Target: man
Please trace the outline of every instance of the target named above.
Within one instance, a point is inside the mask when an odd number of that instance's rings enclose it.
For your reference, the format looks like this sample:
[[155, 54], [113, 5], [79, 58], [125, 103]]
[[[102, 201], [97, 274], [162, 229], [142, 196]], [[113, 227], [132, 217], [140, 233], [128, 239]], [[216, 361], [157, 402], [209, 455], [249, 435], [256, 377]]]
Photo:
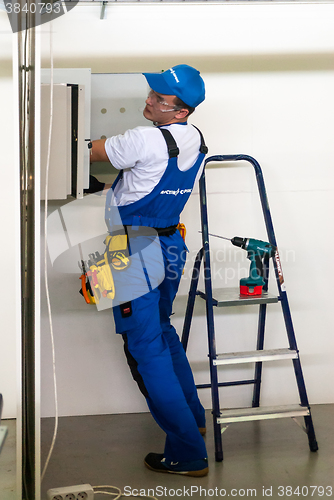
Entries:
[[152, 415], [167, 435], [164, 453], [149, 453], [145, 458], [144, 464], [151, 470], [192, 476], [205, 476], [208, 472], [207, 453], [202, 435], [205, 431], [205, 414], [198, 397], [191, 370], [178, 336], [170, 321], [172, 306], [182, 274], [187, 249], [177, 227], [179, 216], [203, 168], [203, 160], [207, 150], [201, 133], [193, 126], [187, 123], [188, 117], [205, 98], [205, 87], [199, 71], [183, 63], [162, 73], [144, 73], [150, 88], [143, 113], [156, 127], [138, 127], [118, 136], [92, 142], [91, 161], [108, 161], [121, 172], [107, 196], [106, 205], [106, 221], [111, 234], [119, 234], [120, 228], [128, 234], [131, 264], [127, 269], [114, 273], [116, 295], [113, 310], [117, 334], [122, 334], [126, 356], [132, 373], [146, 399]]

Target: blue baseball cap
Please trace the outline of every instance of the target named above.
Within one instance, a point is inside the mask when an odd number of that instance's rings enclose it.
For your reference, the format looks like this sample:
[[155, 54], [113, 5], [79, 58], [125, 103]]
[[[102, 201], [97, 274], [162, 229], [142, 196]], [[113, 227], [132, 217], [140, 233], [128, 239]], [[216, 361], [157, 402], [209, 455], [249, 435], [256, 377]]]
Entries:
[[199, 71], [188, 65], [182, 64], [173, 67], [161, 73], [143, 73], [151, 89], [159, 93], [166, 95], [174, 95], [181, 99], [186, 104], [189, 106], [194, 107], [198, 106], [205, 98], [205, 85]]

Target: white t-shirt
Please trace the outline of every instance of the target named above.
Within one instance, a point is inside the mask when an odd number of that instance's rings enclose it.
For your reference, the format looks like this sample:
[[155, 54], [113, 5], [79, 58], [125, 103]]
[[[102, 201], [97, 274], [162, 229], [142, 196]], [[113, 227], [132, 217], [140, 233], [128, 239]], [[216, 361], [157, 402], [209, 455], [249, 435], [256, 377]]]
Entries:
[[[142, 198], [151, 192], [160, 180], [168, 164], [168, 150], [164, 137], [158, 128], [141, 126], [134, 129], [129, 130], [122, 135], [118, 135], [107, 139], [105, 143], [105, 151], [111, 163], [116, 169], [123, 170], [123, 177], [117, 184], [114, 191], [114, 195], [117, 206], [127, 205]], [[200, 136], [197, 130], [190, 124], [172, 124], [164, 127], [170, 131], [175, 140], [180, 151], [178, 159], [178, 166], [181, 171], [185, 171], [193, 166], [199, 153], [200, 143]], [[202, 167], [198, 175], [197, 180], [202, 172]]]

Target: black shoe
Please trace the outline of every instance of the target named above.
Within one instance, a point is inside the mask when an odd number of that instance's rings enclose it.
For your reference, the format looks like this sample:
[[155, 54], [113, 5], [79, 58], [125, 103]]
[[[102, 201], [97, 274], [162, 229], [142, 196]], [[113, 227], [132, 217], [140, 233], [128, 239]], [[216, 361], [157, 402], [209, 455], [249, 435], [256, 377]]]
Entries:
[[144, 462], [147, 467], [151, 470], [158, 472], [177, 474], [195, 477], [200, 477], [204, 476], [208, 474], [208, 462], [207, 458], [188, 462], [169, 462], [165, 459], [163, 454], [149, 453], [145, 458]]

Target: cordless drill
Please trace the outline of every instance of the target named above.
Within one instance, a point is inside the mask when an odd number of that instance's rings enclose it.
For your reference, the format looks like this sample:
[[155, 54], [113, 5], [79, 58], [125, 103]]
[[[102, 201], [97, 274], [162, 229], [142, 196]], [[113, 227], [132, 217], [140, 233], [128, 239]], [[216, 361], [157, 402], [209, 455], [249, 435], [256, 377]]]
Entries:
[[263, 275], [263, 259], [266, 254], [269, 258], [275, 255], [276, 247], [270, 243], [259, 240], [248, 238], [235, 237], [230, 240], [233, 245], [240, 247], [247, 251], [247, 258], [251, 261], [249, 277], [240, 279], [240, 295], [247, 296], [257, 296], [262, 294], [262, 288], [265, 283]]

